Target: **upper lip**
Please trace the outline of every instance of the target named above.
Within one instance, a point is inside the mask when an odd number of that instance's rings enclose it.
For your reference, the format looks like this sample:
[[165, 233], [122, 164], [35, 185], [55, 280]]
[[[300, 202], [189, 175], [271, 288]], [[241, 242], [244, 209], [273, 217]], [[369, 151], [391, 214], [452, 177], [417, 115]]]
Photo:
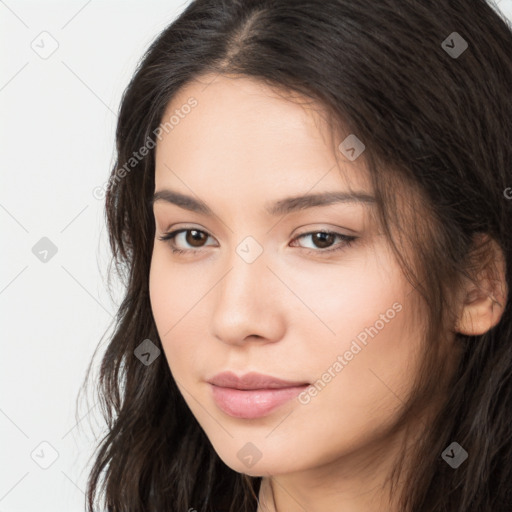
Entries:
[[239, 377], [233, 372], [228, 371], [217, 374], [217, 375], [207, 381], [216, 386], [243, 390], [262, 389], [272, 389], [294, 387], [310, 384], [304, 381], [288, 381], [267, 375], [251, 372]]

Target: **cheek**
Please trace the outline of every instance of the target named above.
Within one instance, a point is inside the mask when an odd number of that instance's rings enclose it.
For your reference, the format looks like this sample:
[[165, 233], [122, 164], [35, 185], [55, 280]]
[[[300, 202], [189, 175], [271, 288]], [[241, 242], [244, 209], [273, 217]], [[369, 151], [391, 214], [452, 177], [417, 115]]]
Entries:
[[298, 359], [302, 360], [308, 376], [315, 379], [313, 389], [302, 397], [305, 412], [312, 418], [331, 417], [348, 432], [363, 432], [392, 420], [396, 415], [397, 409], [406, 398], [417, 373], [424, 326], [418, 325], [417, 304], [413, 303], [413, 289], [390, 259], [367, 257], [357, 269], [336, 268], [332, 266], [319, 267], [314, 280], [298, 276], [294, 283], [295, 288], [319, 318], [305, 310], [298, 325], [302, 326], [300, 336], [305, 342], [304, 347], [297, 350]]
[[168, 255], [165, 250], [155, 247], [153, 254], [149, 276], [149, 293], [152, 311], [155, 322], [164, 350], [167, 352], [171, 344], [170, 340], [175, 339], [175, 335], [181, 326], [180, 318], [184, 318], [190, 303], [189, 295], [197, 293], [198, 288], [190, 285], [183, 273], [176, 271], [177, 267], [168, 261]]
[[[395, 266], [392, 257], [380, 248], [380, 256], [376, 256], [376, 251], [357, 251], [353, 257], [349, 252], [341, 264], [324, 264], [305, 262], [301, 264], [291, 272], [284, 267], [280, 269], [280, 274], [285, 276], [284, 280], [294, 292], [299, 300], [292, 301], [297, 318], [300, 310], [300, 324], [303, 329], [314, 328], [317, 334], [313, 337], [316, 347], [320, 340], [327, 349], [334, 347], [341, 351], [351, 340], [359, 335], [362, 341], [369, 336], [365, 330], [376, 324], [379, 331], [387, 328], [397, 314], [396, 309], [400, 307], [401, 303], [408, 292], [399, 268]], [[380, 315], [386, 316], [382, 321]]]
[[173, 313], [175, 306], [175, 301], [176, 293], [174, 290], [177, 284], [172, 282], [169, 270], [165, 263], [160, 251], [155, 247], [153, 253], [149, 276], [149, 293], [152, 311], [159, 334], [161, 338], [163, 333], [172, 327]]
[[191, 369], [203, 368], [201, 356], [204, 351], [205, 335], [209, 319], [207, 315], [208, 293], [212, 286], [201, 273], [191, 269], [192, 267], [182, 266], [172, 261], [168, 249], [156, 245], [153, 254], [149, 276], [149, 293], [152, 311], [158, 333], [171, 371], [177, 383], [188, 381], [192, 376]]
[[[298, 410], [279, 426], [279, 430], [273, 433], [276, 437], [275, 442], [285, 443], [300, 432], [301, 444], [313, 460], [320, 464], [327, 463], [337, 456], [363, 447], [383, 437], [398, 421], [401, 409], [411, 390], [419, 363], [420, 331], [413, 333], [408, 325], [411, 313], [409, 303], [404, 303], [401, 310], [381, 329], [376, 331], [370, 330], [365, 345], [354, 336], [340, 334], [334, 342], [327, 343], [318, 336], [316, 351], [310, 347], [309, 354], [303, 353], [303, 361], [308, 365], [315, 380], [306, 393], [299, 397]], [[338, 325], [341, 331], [343, 323], [350, 325], [362, 321], [359, 330], [364, 333], [364, 327], [371, 327], [378, 316], [370, 315], [371, 324], [366, 322], [367, 317], [354, 318], [340, 314]], [[381, 309], [374, 310], [380, 313]]]
[[196, 274], [185, 271], [177, 264], [171, 260], [170, 251], [159, 243], [154, 249], [149, 276], [149, 292], [152, 311], [160, 334], [166, 334], [170, 335], [175, 325], [191, 311], [193, 307], [207, 291], [207, 285], [200, 277], [196, 277]]

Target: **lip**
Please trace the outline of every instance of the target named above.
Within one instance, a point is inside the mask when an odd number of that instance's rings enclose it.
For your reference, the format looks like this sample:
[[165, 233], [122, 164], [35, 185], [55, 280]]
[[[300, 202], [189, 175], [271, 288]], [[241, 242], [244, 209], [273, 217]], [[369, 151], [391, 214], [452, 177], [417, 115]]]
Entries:
[[251, 390], [272, 389], [287, 388], [301, 386], [310, 383], [303, 381], [288, 381], [255, 372], [250, 372], [239, 377], [234, 373], [230, 371], [226, 371], [218, 374], [208, 380], [209, 383], [216, 386], [241, 390]]
[[263, 417], [282, 405], [292, 399], [310, 385], [303, 381], [288, 381], [262, 374], [252, 372], [239, 377], [232, 372], [223, 372], [208, 380], [212, 393], [213, 398], [219, 408], [227, 414], [233, 417], [248, 419]]

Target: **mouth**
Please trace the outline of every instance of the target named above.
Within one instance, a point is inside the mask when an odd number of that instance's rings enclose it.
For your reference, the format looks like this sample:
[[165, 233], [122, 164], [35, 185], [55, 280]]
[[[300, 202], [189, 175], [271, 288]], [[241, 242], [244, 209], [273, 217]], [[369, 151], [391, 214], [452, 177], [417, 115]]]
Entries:
[[223, 372], [208, 381], [212, 394], [213, 399], [218, 407], [225, 413], [233, 417], [247, 419], [253, 419], [265, 416], [294, 398], [309, 386], [309, 383], [302, 381], [288, 381], [262, 374], [250, 373], [238, 378], [233, 372]]

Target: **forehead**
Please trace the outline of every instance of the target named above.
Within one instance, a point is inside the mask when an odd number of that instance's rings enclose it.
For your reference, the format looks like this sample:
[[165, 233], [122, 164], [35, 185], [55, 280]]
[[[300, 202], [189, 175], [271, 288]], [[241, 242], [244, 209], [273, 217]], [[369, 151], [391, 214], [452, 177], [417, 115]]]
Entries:
[[[310, 100], [293, 93], [279, 91], [251, 78], [208, 75], [189, 83], [180, 89], [169, 104], [161, 121], [162, 125], [173, 117], [172, 129], [162, 132], [161, 140], [157, 140], [155, 179], [156, 189], [174, 184], [183, 186], [179, 178], [187, 179], [197, 187], [214, 186], [232, 195], [247, 189], [271, 191], [276, 188], [286, 188], [289, 192], [305, 193], [314, 187], [323, 190], [348, 185], [354, 189], [372, 192], [363, 158], [352, 162], [346, 159], [337, 148], [340, 142], [327, 124], [323, 110]], [[192, 99], [196, 103], [193, 108], [186, 107]]]

